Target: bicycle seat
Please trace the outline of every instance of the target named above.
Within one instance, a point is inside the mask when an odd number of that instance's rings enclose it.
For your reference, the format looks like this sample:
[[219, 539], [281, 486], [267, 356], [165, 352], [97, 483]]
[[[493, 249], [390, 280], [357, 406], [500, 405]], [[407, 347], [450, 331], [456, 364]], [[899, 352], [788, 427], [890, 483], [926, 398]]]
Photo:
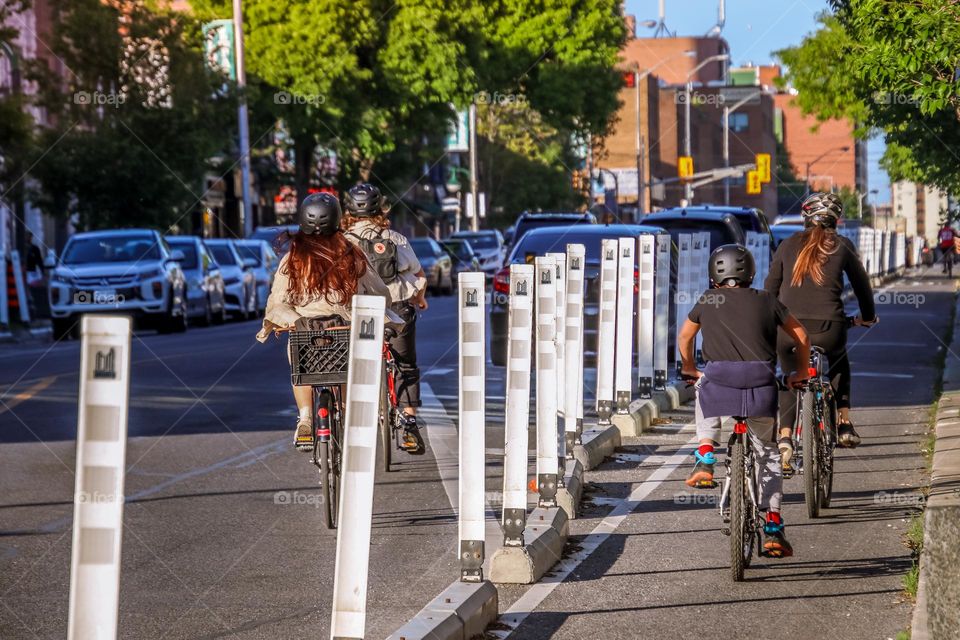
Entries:
[[397, 337], [398, 331], [394, 328], [387, 325], [384, 329], [384, 335], [386, 340], [391, 340]]

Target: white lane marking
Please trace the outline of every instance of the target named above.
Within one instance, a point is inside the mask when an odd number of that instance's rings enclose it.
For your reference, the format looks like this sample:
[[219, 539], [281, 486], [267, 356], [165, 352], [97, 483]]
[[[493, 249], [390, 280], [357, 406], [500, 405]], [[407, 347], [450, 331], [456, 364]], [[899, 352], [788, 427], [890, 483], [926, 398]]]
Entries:
[[649, 495], [681, 465], [689, 460], [696, 438], [693, 438], [671, 456], [645, 480], [637, 485], [627, 498], [620, 500], [608, 516], [604, 518], [580, 544], [581, 550], [562, 560], [554, 568], [551, 574], [532, 586], [506, 611], [500, 615], [498, 621], [511, 627], [510, 630], [489, 632], [492, 636], [503, 639], [508, 637], [552, 592], [558, 585], [565, 581], [570, 574], [601, 545], [640, 504]]
[[887, 373], [867, 372], [853, 372], [852, 375], [858, 377], [883, 378], [908, 379], [912, 379], [916, 376], [908, 374]]

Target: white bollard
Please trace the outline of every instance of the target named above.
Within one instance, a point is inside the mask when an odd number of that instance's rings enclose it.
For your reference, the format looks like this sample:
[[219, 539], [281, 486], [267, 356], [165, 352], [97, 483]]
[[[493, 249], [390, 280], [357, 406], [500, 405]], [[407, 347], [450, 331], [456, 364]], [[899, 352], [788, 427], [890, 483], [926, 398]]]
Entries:
[[527, 504], [528, 432], [530, 401], [531, 347], [534, 269], [532, 265], [516, 264], [511, 266], [508, 329], [508, 356], [506, 386], [505, 445], [503, 505], [504, 546], [522, 546]]
[[485, 362], [485, 275], [481, 272], [468, 272], [459, 274], [459, 311], [460, 317], [459, 340], [459, 538], [461, 581], [478, 582], [483, 580], [482, 566], [485, 552]]
[[537, 336], [536, 371], [537, 381], [536, 392], [537, 474], [537, 483], [539, 495], [539, 507], [557, 507], [558, 467], [558, 411], [556, 324], [556, 263], [553, 257], [536, 257], [535, 262]]
[[692, 303], [690, 300], [692, 287], [693, 234], [683, 234], [678, 235], [678, 283], [675, 302], [676, 312], [676, 320], [675, 363], [679, 374], [681, 362], [679, 351], [679, 331]]
[[378, 438], [378, 418], [382, 384], [385, 298], [378, 296], [356, 295], [353, 299], [350, 340], [349, 369], [345, 402], [343, 448], [341, 467], [341, 477], [331, 630], [331, 639], [364, 639], [376, 454]]
[[131, 321], [128, 317], [84, 315], [82, 320], [79, 406], [69, 607], [68, 638], [72, 640], [117, 638], [119, 590], [124, 497], [124, 482], [129, 392]]
[[564, 381], [564, 451], [566, 460], [573, 460], [573, 450], [582, 419], [583, 351], [583, 320], [585, 247], [581, 244], [568, 244], [567, 250], [565, 330], [564, 335], [565, 344], [564, 355], [565, 368]]
[[614, 363], [614, 395], [616, 412], [620, 414], [628, 414], [632, 393], [632, 376], [634, 357], [634, 291], [636, 274], [635, 258], [637, 239], [630, 237], [621, 237], [618, 243], [618, 259], [616, 317], [616, 331]]
[[[565, 377], [566, 373], [565, 352], [566, 297], [565, 293], [566, 283], [566, 253], [555, 252], [545, 254], [555, 260], [556, 314], [556, 329], [555, 334], [557, 391], [560, 396], [565, 392]], [[563, 432], [565, 423], [565, 412], [564, 401], [558, 398], [557, 404], [558, 426], [558, 487], [564, 487], [566, 449], [566, 439]]]
[[601, 243], [600, 284], [597, 348], [596, 355], [596, 407], [599, 425], [610, 424], [610, 417], [613, 411], [614, 393], [614, 367], [616, 332], [618, 248], [619, 242], [615, 239], [603, 239]]
[[[693, 308], [700, 296], [709, 286], [709, 270], [710, 236], [709, 232], [697, 232], [696, 237], [696, 269], [694, 274], [688, 311]], [[703, 332], [698, 332], [696, 336], [696, 358], [698, 362], [703, 363], [702, 352]], [[682, 326], [682, 323], [678, 317], [678, 325]]]
[[654, 263], [655, 275], [654, 296], [655, 300], [654, 309], [655, 318], [654, 327], [654, 389], [665, 390], [667, 380], [669, 328], [671, 269], [672, 239], [668, 233], [661, 233], [656, 236], [656, 255]]
[[[27, 290], [25, 285], [24, 272], [20, 260], [18, 251], [11, 251], [10, 255], [16, 295], [19, 303], [19, 309], [20, 321], [24, 323], [29, 323], [31, 319], [29, 311], [30, 307]], [[6, 278], [6, 273], [3, 277]]]
[[652, 398], [654, 377], [654, 285], [655, 279], [654, 260], [656, 237], [651, 234], [640, 234], [637, 241], [639, 280], [637, 324], [638, 384], [638, 393], [640, 398]]

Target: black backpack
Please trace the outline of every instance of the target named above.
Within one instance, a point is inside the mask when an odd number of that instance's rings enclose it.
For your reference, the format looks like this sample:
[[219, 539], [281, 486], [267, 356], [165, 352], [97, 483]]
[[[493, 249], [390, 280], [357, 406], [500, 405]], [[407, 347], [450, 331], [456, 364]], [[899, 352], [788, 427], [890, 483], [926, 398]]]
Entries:
[[388, 284], [396, 280], [399, 274], [398, 257], [398, 249], [396, 243], [388, 237], [381, 234], [361, 236], [353, 233], [348, 234], [358, 239], [361, 249], [367, 257], [371, 265], [378, 274], [384, 283]]

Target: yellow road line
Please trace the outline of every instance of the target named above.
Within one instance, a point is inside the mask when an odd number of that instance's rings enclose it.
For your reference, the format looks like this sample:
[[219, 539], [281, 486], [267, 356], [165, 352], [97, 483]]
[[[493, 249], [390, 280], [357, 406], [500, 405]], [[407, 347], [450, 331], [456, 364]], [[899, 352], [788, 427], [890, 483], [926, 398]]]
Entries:
[[56, 375], [51, 377], [43, 378], [25, 390], [14, 395], [8, 400], [0, 398], [4, 404], [0, 406], [0, 414], [7, 412], [20, 404], [30, 399], [48, 387], [56, 380]]

